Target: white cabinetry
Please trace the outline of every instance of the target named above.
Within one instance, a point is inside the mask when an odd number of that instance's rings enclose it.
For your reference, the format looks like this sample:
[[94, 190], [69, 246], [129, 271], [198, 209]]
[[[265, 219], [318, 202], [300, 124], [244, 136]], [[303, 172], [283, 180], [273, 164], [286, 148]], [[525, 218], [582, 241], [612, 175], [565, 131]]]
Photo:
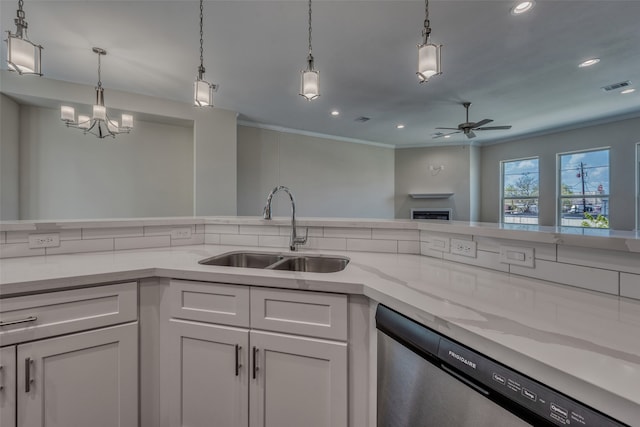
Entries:
[[167, 387], [161, 387], [161, 406], [168, 408], [168, 419], [162, 427], [202, 427], [207, 426], [242, 427], [282, 426], [346, 427], [348, 422], [347, 390], [347, 299], [344, 295], [235, 286], [173, 280], [170, 285], [170, 318], [166, 321], [168, 338], [163, 346], [166, 359], [161, 362], [166, 371]]
[[[0, 422], [3, 427], [31, 427], [108, 426], [135, 427], [138, 422], [138, 352], [137, 283], [120, 284], [4, 299], [0, 313], [0, 357], [3, 368], [0, 373], [3, 388], [0, 392]], [[116, 326], [108, 326], [120, 322], [130, 322]], [[97, 326], [105, 327], [88, 331]], [[64, 331], [65, 335], [53, 336]]]

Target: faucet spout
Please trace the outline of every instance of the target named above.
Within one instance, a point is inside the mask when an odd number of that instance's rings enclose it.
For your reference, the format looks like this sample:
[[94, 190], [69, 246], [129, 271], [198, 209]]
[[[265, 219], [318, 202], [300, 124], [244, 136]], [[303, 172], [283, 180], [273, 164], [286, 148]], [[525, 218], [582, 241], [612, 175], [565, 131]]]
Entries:
[[280, 191], [286, 192], [289, 196], [291, 203], [291, 230], [289, 246], [291, 251], [296, 251], [298, 245], [302, 245], [307, 242], [308, 232], [308, 227], [306, 230], [304, 238], [297, 236], [297, 231], [295, 219], [295, 210], [296, 210], [294, 197], [290, 189], [284, 186], [277, 186], [268, 194], [265, 206], [263, 210], [263, 218], [266, 220], [272, 220], [271, 205], [273, 196]]

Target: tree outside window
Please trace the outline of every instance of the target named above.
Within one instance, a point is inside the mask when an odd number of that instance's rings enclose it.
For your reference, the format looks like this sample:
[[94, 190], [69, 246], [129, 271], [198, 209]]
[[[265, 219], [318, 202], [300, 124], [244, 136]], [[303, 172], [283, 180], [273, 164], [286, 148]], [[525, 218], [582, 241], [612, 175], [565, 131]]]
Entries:
[[560, 176], [559, 206], [560, 226], [609, 228], [609, 195], [610, 191], [609, 172], [609, 148], [596, 150], [563, 154], [559, 154]]
[[539, 163], [538, 158], [530, 158], [502, 162], [502, 222], [510, 223], [538, 224], [539, 171]]

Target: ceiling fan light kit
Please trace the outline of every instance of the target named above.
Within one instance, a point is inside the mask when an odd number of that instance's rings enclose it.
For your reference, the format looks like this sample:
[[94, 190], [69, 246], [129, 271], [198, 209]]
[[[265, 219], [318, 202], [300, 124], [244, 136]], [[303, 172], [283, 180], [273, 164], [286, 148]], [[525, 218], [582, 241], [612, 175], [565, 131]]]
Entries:
[[417, 46], [418, 48], [418, 69], [417, 74], [419, 83], [426, 83], [432, 76], [442, 74], [441, 65], [441, 49], [442, 45], [437, 45], [429, 42], [429, 39], [431, 32], [429, 16], [429, 4], [428, 0], [425, 0], [425, 15], [424, 26], [422, 33], [423, 42]]
[[78, 121], [75, 120], [75, 109], [70, 106], [61, 106], [61, 120], [69, 127], [80, 129], [85, 133], [90, 133], [101, 139], [105, 138], [109, 136], [115, 138], [116, 134], [129, 133], [133, 127], [133, 116], [129, 114], [121, 114], [121, 124], [116, 120], [110, 119], [104, 104], [104, 91], [101, 80], [101, 56], [106, 55], [107, 51], [99, 47], [95, 47], [91, 50], [98, 55], [98, 84], [96, 88], [96, 104], [93, 105], [93, 116], [82, 115], [78, 115]]
[[9, 31], [6, 39], [7, 45], [7, 63], [10, 71], [14, 71], [21, 75], [35, 75], [42, 76], [41, 67], [41, 52], [43, 47], [34, 43], [29, 40], [27, 33], [28, 24], [25, 20], [25, 14], [23, 10], [23, 0], [19, 0], [18, 5], [17, 16], [14, 20], [16, 27], [16, 33], [14, 34]]
[[311, 0], [309, 0], [308, 5], [308, 46], [307, 69], [302, 71], [301, 72], [301, 88], [299, 94], [309, 101], [316, 99], [320, 96], [319, 85], [319, 72], [314, 69], [314, 58], [312, 54], [312, 9]]

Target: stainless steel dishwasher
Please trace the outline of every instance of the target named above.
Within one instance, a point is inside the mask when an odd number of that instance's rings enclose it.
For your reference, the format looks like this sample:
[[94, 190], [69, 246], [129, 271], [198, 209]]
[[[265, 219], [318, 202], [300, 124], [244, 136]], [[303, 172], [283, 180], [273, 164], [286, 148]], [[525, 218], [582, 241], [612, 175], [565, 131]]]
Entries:
[[378, 332], [378, 394], [377, 427], [489, 427], [556, 426], [611, 427], [625, 425], [580, 403], [575, 400], [451, 340], [416, 322], [380, 304], [375, 315]]

